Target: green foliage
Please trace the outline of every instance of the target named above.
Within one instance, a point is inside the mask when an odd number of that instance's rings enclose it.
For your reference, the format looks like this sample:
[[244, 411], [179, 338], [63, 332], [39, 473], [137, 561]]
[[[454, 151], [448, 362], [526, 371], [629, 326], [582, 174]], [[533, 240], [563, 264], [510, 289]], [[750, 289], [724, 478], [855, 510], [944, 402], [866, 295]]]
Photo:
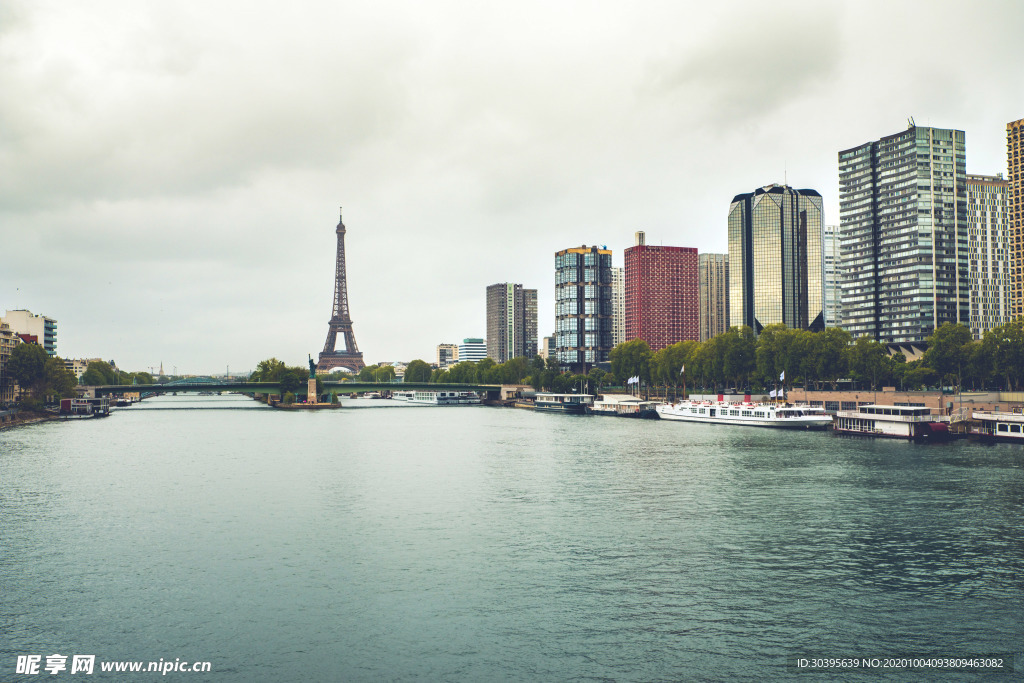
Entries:
[[393, 366], [385, 364], [364, 367], [357, 376], [359, 381], [364, 382], [370, 382], [391, 383], [395, 378], [395, 370]]
[[849, 349], [849, 368], [852, 379], [875, 390], [884, 384], [893, 374], [890, 364], [890, 360], [885, 346], [866, 335], [857, 339]]
[[337, 404], [339, 403], [339, 399], [338, 395], [336, 391], [332, 391], [330, 395], [330, 400], [331, 404]]
[[967, 364], [969, 357], [969, 345], [973, 339], [969, 327], [962, 324], [945, 323], [937, 329], [926, 340], [928, 347], [922, 360], [923, 365], [933, 369], [937, 374], [940, 380], [950, 380], [950, 384], [955, 384], [959, 386], [964, 368]]
[[18, 383], [21, 388], [34, 394], [45, 385], [45, 369], [46, 363], [49, 358], [44, 349], [40, 345], [29, 343], [22, 343], [15, 346], [11, 353], [6, 366], [6, 372]]
[[432, 374], [430, 365], [423, 360], [417, 359], [412, 361], [407, 365], [404, 377], [404, 382], [411, 382], [422, 383], [429, 382]]
[[283, 402], [289, 405], [295, 403], [295, 394], [291, 392], [286, 392], [283, 396]]
[[278, 382], [282, 373], [286, 370], [286, 366], [284, 362], [274, 358], [270, 358], [258, 363], [255, 371], [250, 375], [249, 380], [256, 382]]
[[635, 339], [618, 345], [611, 350], [609, 357], [611, 364], [612, 372], [619, 378], [637, 376], [646, 383], [650, 383], [650, 364], [653, 355], [647, 342], [641, 339]]
[[63, 360], [57, 357], [52, 357], [47, 360], [44, 367], [44, 376], [45, 394], [60, 398], [71, 398], [75, 396], [75, 388], [78, 383], [74, 373], [65, 367]]

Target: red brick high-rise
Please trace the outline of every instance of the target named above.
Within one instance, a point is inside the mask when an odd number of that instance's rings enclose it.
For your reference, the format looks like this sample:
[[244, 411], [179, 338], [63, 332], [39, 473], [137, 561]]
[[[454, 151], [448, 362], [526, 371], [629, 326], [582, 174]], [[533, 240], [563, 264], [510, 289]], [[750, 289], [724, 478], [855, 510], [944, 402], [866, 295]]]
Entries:
[[625, 323], [627, 340], [644, 339], [654, 352], [684, 340], [700, 341], [698, 252], [696, 248], [645, 245], [643, 232], [637, 232], [636, 245], [625, 250]]

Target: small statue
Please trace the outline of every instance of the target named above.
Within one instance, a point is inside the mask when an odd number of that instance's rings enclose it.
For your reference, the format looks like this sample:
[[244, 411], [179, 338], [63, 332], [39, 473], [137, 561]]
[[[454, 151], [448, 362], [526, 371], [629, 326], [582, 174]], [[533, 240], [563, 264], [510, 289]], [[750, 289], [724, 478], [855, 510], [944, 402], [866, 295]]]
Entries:
[[312, 359], [310, 355], [308, 360], [309, 366], [309, 379], [315, 379], [316, 375], [315, 373], [316, 369], [316, 363]]

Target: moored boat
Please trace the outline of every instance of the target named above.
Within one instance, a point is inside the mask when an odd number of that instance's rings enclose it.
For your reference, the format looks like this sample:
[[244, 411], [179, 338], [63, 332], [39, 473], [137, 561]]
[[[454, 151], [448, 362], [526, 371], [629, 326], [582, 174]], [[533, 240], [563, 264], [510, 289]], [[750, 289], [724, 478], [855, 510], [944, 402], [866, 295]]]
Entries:
[[599, 399], [594, 401], [593, 405], [586, 408], [587, 413], [598, 415], [636, 418], [643, 419], [658, 419], [657, 402], [644, 400], [638, 397], [626, 394], [605, 394]]
[[952, 438], [952, 434], [949, 429], [950, 418], [948, 416], [932, 414], [931, 409], [925, 406], [901, 406], [868, 404], [859, 406], [856, 410], [841, 410], [836, 413], [836, 431], [842, 433], [857, 434], [895, 438], [941, 440]]
[[657, 410], [660, 419], [691, 422], [789, 429], [827, 429], [832, 423], [832, 418], [821, 408], [800, 404], [736, 403], [702, 401], [681, 401], [676, 403], [658, 405]]
[[577, 414], [583, 414], [588, 406], [593, 405], [593, 396], [588, 394], [571, 394], [537, 393], [535, 400], [535, 409], [540, 412], [553, 412]]
[[481, 405], [481, 396], [473, 391], [429, 390], [416, 390], [414, 391], [402, 391], [393, 393], [392, 398], [398, 400], [418, 405]]
[[972, 411], [972, 419], [981, 424], [971, 430], [971, 434], [987, 440], [997, 440], [1024, 443], [1024, 413], [1017, 409], [1011, 412], [997, 411]]

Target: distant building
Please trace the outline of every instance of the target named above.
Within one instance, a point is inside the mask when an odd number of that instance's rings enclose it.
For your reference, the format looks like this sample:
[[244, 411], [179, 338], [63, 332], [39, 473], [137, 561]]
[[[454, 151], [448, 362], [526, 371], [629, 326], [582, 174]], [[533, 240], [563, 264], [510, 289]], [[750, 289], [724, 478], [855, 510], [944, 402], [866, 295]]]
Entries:
[[842, 266], [840, 246], [840, 227], [835, 225], [826, 225], [823, 232], [824, 266], [824, 295], [825, 327], [842, 327]]
[[482, 360], [487, 357], [487, 347], [485, 339], [481, 338], [466, 338], [458, 347], [458, 362], [477, 362]]
[[698, 255], [698, 262], [700, 297], [700, 341], [706, 341], [727, 331], [729, 327], [729, 267], [728, 254], [705, 253]]
[[1010, 262], [1011, 244], [1007, 206], [1009, 182], [1000, 175], [994, 176], [967, 174], [968, 274], [969, 323], [974, 339], [980, 339], [984, 332], [1010, 321]]
[[64, 359], [64, 365], [66, 369], [74, 373], [77, 380], [81, 380], [81, 378], [88, 368], [88, 364], [92, 362], [102, 362], [102, 359], [96, 358], [90, 359]]
[[1024, 118], [1007, 123], [1007, 164], [1008, 174], [1007, 203], [1008, 225], [1011, 243], [1011, 319], [1024, 315], [1024, 236], [1022, 232], [1024, 228]]
[[37, 337], [49, 356], [56, 355], [57, 339], [57, 321], [45, 316], [34, 314], [26, 310], [8, 310], [5, 315], [0, 321], [7, 323], [15, 334], [31, 335]]
[[516, 357], [526, 357], [532, 359], [537, 353], [537, 289], [524, 289], [521, 284], [501, 283], [488, 286], [486, 292], [487, 356], [500, 364]]
[[613, 338], [612, 278], [611, 269], [612, 253], [609, 249], [583, 246], [563, 250], [555, 253], [556, 321], [556, 341], [559, 366], [577, 373], [586, 373], [599, 364], [608, 362]]
[[17, 342], [17, 337], [6, 322], [0, 322], [0, 404], [7, 404], [13, 402], [15, 398], [15, 381], [7, 374], [7, 363], [14, 348]]
[[787, 185], [772, 184], [733, 198], [728, 215], [730, 327], [750, 326], [756, 335], [767, 325], [783, 323], [791, 328], [818, 331], [824, 329], [824, 295], [822, 250], [822, 196], [813, 189], [796, 190]]
[[546, 360], [550, 357], [555, 354], [556, 344], [555, 335], [551, 335], [549, 336], [545, 336], [542, 341], [542, 347], [538, 354]]
[[699, 340], [700, 298], [697, 248], [646, 245], [643, 231], [636, 233], [634, 246], [625, 249], [625, 288], [626, 340], [641, 339], [645, 341], [653, 352], [684, 340]]
[[443, 343], [437, 345], [436, 354], [436, 366], [440, 369], [445, 369], [455, 364], [458, 360], [458, 345]]
[[856, 338], [865, 334], [885, 344], [919, 344], [943, 323], [969, 322], [968, 285], [967, 187], [964, 131], [916, 126], [912, 125], [906, 130], [838, 152], [839, 165], [843, 327]]
[[625, 293], [624, 267], [612, 267], [611, 271], [612, 275], [612, 294], [613, 324], [612, 347], [616, 346], [626, 341]]

